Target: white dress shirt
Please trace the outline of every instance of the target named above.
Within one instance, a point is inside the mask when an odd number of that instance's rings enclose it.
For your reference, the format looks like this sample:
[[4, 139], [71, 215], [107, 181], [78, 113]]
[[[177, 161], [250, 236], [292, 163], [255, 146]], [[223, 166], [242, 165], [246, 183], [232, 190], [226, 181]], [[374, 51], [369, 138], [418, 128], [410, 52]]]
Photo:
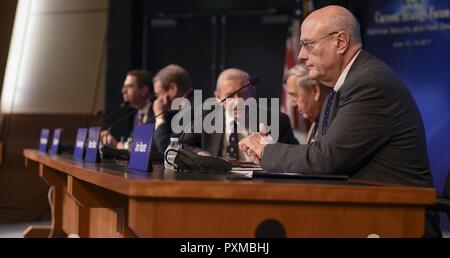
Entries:
[[359, 54], [360, 54], [361, 50], [360, 49], [350, 62], [345, 68], [338, 79], [334, 87], [334, 91], [338, 92], [339, 90], [345, 82], [347, 76], [352, 66]]
[[[223, 157], [227, 157], [227, 147], [229, 144], [229, 139], [231, 134], [233, 130], [233, 125], [235, 121], [234, 117], [226, 112], [225, 113], [225, 131], [224, 136], [222, 142], [223, 149], [222, 150], [222, 155]], [[238, 128], [240, 131], [238, 130], [238, 140], [240, 141], [249, 135], [249, 134], [248, 130], [244, 127], [244, 131], [242, 131], [242, 129], [238, 121], [235, 122], [238, 124]], [[239, 161], [251, 161], [251, 158], [246, 155], [243, 151], [239, 149], [238, 155]]]

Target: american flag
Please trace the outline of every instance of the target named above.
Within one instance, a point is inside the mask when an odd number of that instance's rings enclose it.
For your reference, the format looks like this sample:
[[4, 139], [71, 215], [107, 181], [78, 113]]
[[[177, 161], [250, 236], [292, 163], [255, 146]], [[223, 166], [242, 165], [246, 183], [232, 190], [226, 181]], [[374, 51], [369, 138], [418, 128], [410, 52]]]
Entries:
[[[286, 41], [285, 58], [284, 67], [284, 72], [286, 72], [298, 63], [299, 44], [300, 32], [300, 20], [293, 20], [292, 24], [290, 28], [290, 32], [288, 37]], [[291, 97], [288, 95], [283, 84], [281, 95], [281, 110], [290, 117], [291, 126], [296, 129], [307, 130], [310, 125], [308, 121], [306, 121], [298, 111], [296, 107], [291, 107]], [[313, 9], [313, 0], [303, 0], [302, 4], [303, 6], [303, 17], [305, 18]]]
[[[290, 35], [286, 41], [285, 56], [284, 68], [284, 72], [286, 72], [291, 68], [297, 64], [297, 60], [299, 36], [299, 22], [294, 20], [290, 29]], [[292, 107], [291, 102], [291, 98], [288, 94], [286, 90], [283, 84], [281, 96], [282, 112], [286, 113], [290, 118], [292, 127], [298, 129], [304, 128], [304, 122], [301, 115], [298, 111], [296, 107]]]

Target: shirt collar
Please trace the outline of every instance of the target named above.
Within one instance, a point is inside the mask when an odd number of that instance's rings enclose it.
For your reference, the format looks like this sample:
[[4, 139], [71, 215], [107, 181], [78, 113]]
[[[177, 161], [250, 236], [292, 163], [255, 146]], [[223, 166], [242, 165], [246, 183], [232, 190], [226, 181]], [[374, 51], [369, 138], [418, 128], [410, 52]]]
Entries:
[[345, 81], [350, 69], [358, 56], [360, 54], [361, 50], [362, 49], [360, 49], [350, 62], [345, 68], [338, 79], [334, 87], [334, 91], [339, 91], [339, 90], [345, 82]]
[[[232, 127], [235, 122], [238, 126], [241, 126], [241, 123], [239, 123], [239, 119], [235, 119], [235, 117], [231, 115], [226, 112], [224, 112], [225, 114], [225, 133], [231, 133], [232, 131]], [[238, 132], [241, 133], [248, 133], [248, 128], [243, 128], [244, 132]]]
[[144, 116], [148, 115], [149, 107], [150, 109], [151, 102], [148, 102], [144, 107], [138, 110], [138, 113], [141, 114], [146, 115]]
[[[225, 113], [226, 132], [228, 133], [231, 132], [231, 128], [233, 124], [235, 121], [235, 120], [234, 116], [233, 116], [229, 114], [225, 110], [224, 114]], [[237, 121], [236, 122], [237, 124]]]

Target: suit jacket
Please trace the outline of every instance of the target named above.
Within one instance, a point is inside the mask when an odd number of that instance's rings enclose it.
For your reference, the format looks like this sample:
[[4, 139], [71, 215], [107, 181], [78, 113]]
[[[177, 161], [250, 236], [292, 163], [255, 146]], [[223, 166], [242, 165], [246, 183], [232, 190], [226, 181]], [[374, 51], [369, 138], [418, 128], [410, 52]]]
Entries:
[[[117, 111], [117, 114], [104, 122], [103, 128], [106, 129], [111, 126], [110, 132], [116, 140], [120, 141], [122, 137], [125, 140], [133, 135], [134, 127], [137, 121], [138, 110], [130, 107], [124, 107]], [[147, 123], [155, 123], [155, 118], [153, 112], [153, 108], [152, 104], [148, 106], [147, 119]]]
[[[353, 178], [366, 179], [374, 181], [423, 187], [434, 187], [428, 157], [423, 122], [418, 108], [410, 93], [398, 77], [386, 64], [362, 50], [352, 66], [343, 85], [336, 95], [331, 109], [328, 128], [325, 135], [321, 135], [321, 127], [319, 129], [319, 136], [316, 143], [297, 146], [281, 144], [268, 145], [264, 150], [262, 158], [262, 165], [265, 170], [292, 172], [306, 172], [322, 174], [346, 174]], [[427, 216], [427, 222], [432, 224], [434, 233], [440, 233], [436, 220], [428, 220], [432, 216]], [[325, 107], [326, 101], [323, 107], [321, 118], [321, 126]], [[430, 233], [430, 227], [426, 230]]]
[[[173, 117], [180, 111], [174, 110], [170, 110], [165, 113], [165, 122], [157, 127], [153, 137], [153, 144], [156, 145], [156, 149], [159, 154], [163, 154], [170, 143], [170, 138], [174, 137], [177, 138], [181, 135], [175, 134], [172, 130], [171, 124]], [[194, 91], [190, 91], [186, 94], [185, 98], [189, 101], [190, 105], [191, 118], [194, 118]]]
[[[117, 140], [126, 139], [133, 136], [134, 128], [136, 123], [137, 117], [137, 110], [132, 108], [125, 108], [115, 117], [117, 118], [110, 123], [114, 126], [110, 129], [112, 134]], [[166, 123], [159, 127], [154, 133], [152, 140], [152, 154], [156, 154], [159, 155], [163, 154], [170, 141], [171, 132], [170, 127], [170, 123], [172, 115], [169, 111], [167, 116], [169, 123]], [[147, 118], [147, 123], [155, 124], [155, 116], [153, 112], [153, 103], [148, 107]], [[114, 122], [117, 121], [120, 123], [114, 125]], [[123, 122], [118, 120], [123, 119]], [[134, 111], [133, 115], [130, 113]]]
[[[185, 134], [183, 141], [184, 147], [190, 149], [195, 152], [206, 151], [210, 153], [211, 155], [220, 157], [222, 155], [224, 147], [223, 145], [224, 133], [214, 133], [212, 134], [203, 133], [199, 134]], [[280, 112], [279, 121], [279, 138], [278, 142], [282, 143], [291, 144], [299, 144], [293, 133], [290, 123], [289, 117], [285, 113]], [[267, 115], [268, 119], [270, 119], [270, 114]]]
[[317, 132], [315, 129], [315, 128], [317, 125], [318, 127], [317, 122], [313, 122], [310, 127], [309, 131], [308, 131], [306, 140], [306, 144], [310, 144], [314, 138], [314, 137]]
[[167, 147], [170, 143], [170, 138], [175, 135], [173, 135], [171, 127], [171, 121], [173, 117], [176, 113], [171, 111], [170, 112], [166, 112], [165, 117], [165, 122], [156, 128], [153, 137], [153, 146], [155, 146], [155, 150], [160, 154], [164, 154], [165, 151]]

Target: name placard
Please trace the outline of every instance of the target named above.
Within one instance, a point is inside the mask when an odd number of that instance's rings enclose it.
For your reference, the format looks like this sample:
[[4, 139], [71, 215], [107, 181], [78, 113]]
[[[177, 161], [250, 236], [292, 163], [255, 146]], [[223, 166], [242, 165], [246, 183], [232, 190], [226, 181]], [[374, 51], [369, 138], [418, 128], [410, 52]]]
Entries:
[[86, 152], [85, 161], [88, 162], [97, 162], [99, 158], [98, 151], [98, 144], [101, 127], [92, 127], [90, 128], [89, 128], [87, 140], [86, 145]]
[[155, 124], [148, 124], [144, 125], [136, 126], [134, 130], [133, 137], [132, 145], [130, 149], [130, 155], [129, 168], [142, 171], [147, 171], [151, 170], [150, 157], [151, 151], [152, 139], [155, 127]]
[[47, 153], [48, 141], [49, 136], [50, 132], [50, 130], [48, 129], [42, 129], [41, 131], [39, 145], [39, 151]]
[[55, 128], [53, 135], [53, 139], [51, 147], [49, 153], [52, 155], [57, 155], [59, 151], [60, 141], [60, 140], [62, 129], [60, 128], [56, 129]]
[[75, 160], [82, 161], [84, 157], [85, 143], [88, 131], [87, 128], [79, 128], [77, 132], [76, 140], [74, 150], [73, 157]]

